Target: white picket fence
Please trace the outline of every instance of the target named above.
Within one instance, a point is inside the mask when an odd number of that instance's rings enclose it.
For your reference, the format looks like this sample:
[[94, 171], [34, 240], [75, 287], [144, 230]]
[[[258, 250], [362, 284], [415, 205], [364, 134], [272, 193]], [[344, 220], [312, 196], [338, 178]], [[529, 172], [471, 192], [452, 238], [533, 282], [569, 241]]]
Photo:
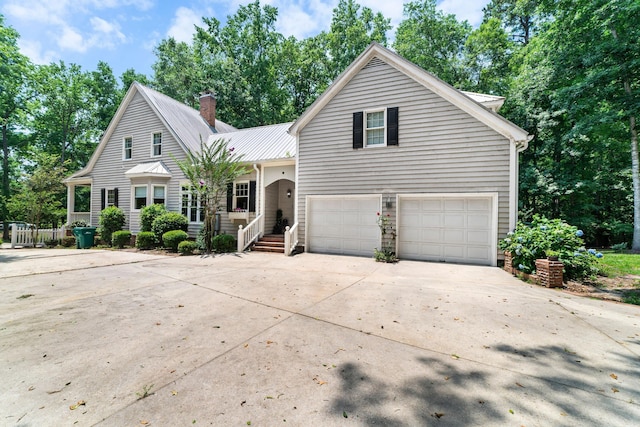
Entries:
[[65, 236], [66, 230], [64, 226], [56, 229], [38, 229], [35, 243], [33, 238], [36, 234], [36, 230], [32, 228], [21, 226], [17, 224], [11, 224], [11, 248], [22, 247], [31, 247], [40, 245], [44, 246], [45, 242], [46, 241], [54, 239], [61, 239]]

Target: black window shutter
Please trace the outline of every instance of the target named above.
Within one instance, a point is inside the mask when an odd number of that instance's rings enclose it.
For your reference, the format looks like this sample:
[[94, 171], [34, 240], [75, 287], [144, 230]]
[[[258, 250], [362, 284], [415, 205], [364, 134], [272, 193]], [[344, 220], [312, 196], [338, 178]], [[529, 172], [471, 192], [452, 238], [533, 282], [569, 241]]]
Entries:
[[114, 204], [117, 208], [119, 205], [118, 192], [118, 188], [114, 188]]
[[227, 199], [226, 208], [227, 212], [231, 212], [233, 209], [233, 188], [234, 184], [232, 183], [228, 183], [227, 186]]
[[256, 181], [250, 181], [249, 186], [249, 212], [256, 212]]
[[390, 146], [394, 145], [397, 146], [398, 144], [398, 107], [392, 107], [387, 109], [387, 145]]
[[101, 191], [101, 210], [104, 210], [106, 205], [106, 189], [103, 188], [99, 191]]
[[353, 149], [363, 148], [363, 112], [353, 112]]

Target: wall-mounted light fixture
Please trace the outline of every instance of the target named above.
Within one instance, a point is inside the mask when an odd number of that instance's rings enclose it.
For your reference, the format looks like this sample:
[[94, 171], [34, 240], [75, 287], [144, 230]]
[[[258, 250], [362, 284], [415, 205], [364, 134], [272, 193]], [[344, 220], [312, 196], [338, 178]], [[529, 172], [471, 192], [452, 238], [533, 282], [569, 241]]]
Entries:
[[288, 188], [287, 193], [287, 197], [290, 198], [291, 198], [292, 193], [290, 188], [289, 190]]
[[392, 201], [391, 196], [387, 196], [386, 199], [385, 204], [386, 208], [392, 208]]

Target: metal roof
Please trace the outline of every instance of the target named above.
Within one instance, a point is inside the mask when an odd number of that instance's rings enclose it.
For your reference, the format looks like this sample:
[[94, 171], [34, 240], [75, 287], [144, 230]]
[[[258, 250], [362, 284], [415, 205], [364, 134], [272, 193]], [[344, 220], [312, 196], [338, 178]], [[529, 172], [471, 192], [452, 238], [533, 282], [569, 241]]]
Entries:
[[200, 141], [207, 141], [208, 137], [218, 132], [231, 132], [236, 130], [234, 127], [216, 119], [216, 129], [212, 128], [202, 117], [198, 111], [172, 98], [138, 83], [135, 83], [141, 94], [151, 103], [152, 103], [165, 120], [168, 125], [189, 150], [196, 151], [200, 150]]
[[220, 138], [227, 140], [229, 149], [233, 148], [235, 153], [243, 155], [242, 162], [254, 162], [287, 159], [296, 157], [296, 138], [287, 132], [292, 122], [279, 124], [252, 128], [238, 130], [233, 132], [215, 134], [209, 137], [208, 144]]
[[170, 178], [172, 175], [163, 163], [159, 161], [155, 162], [149, 162], [141, 163], [137, 165], [125, 172], [125, 175], [130, 177], [137, 176], [154, 176]]

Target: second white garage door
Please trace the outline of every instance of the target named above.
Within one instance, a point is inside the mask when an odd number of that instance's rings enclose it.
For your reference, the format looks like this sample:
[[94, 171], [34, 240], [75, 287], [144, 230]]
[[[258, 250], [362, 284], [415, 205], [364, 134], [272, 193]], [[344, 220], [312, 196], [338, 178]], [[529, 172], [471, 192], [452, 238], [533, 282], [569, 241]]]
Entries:
[[422, 195], [400, 196], [398, 200], [399, 223], [398, 238], [398, 254], [400, 258], [408, 259], [489, 265], [496, 265], [497, 247], [496, 249], [497, 232], [496, 203], [498, 195], [466, 195]]
[[381, 204], [381, 196], [307, 196], [307, 222], [306, 245], [309, 252], [364, 256], [373, 256], [373, 248], [380, 248], [380, 231], [376, 223], [377, 215], [380, 210]]

